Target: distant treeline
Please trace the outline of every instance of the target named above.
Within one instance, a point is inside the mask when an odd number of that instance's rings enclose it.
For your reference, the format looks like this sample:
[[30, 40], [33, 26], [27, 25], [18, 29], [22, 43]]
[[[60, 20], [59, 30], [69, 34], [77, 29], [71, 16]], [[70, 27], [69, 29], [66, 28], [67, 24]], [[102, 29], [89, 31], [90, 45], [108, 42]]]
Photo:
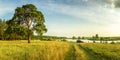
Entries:
[[87, 39], [92, 40], [96, 40], [107, 41], [110, 40], [108, 41], [113, 40], [120, 40], [120, 37], [99, 37], [99, 35], [97, 33], [96, 35], [89, 38]]
[[93, 40], [97, 40], [106, 41], [119, 40], [120, 40], [120, 37], [101, 37], [97, 34], [91, 37], [82, 37], [78, 36], [78, 37], [73, 36], [71, 39], [75, 40], [78, 39], [84, 39]]
[[87, 39], [92, 40], [102, 40], [107, 41], [116, 40], [120, 40], [120, 37], [102, 37], [96, 38], [90, 37]]
[[59, 40], [66, 40], [67, 38], [68, 37], [64, 37], [52, 36], [34, 36], [34, 40], [44, 40], [48, 41]]

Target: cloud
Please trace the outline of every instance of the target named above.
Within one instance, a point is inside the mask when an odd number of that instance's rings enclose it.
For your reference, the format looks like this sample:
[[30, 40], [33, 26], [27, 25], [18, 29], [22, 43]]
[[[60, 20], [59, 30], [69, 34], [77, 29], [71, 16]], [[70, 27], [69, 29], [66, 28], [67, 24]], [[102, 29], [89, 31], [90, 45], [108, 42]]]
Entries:
[[90, 0], [92, 1], [96, 1], [94, 2], [100, 3], [104, 5], [106, 5], [107, 4], [112, 6], [114, 3], [115, 7], [116, 8], [120, 8], [120, 0]]
[[[114, 21], [112, 19], [115, 19], [116, 18], [116, 16], [113, 15], [113, 14], [117, 14], [117, 18], [119, 15], [117, 13], [119, 12], [114, 12], [114, 13], [111, 13], [112, 9], [109, 8], [106, 8], [103, 5], [100, 4], [95, 4], [96, 5], [80, 6], [78, 7], [78, 6], [74, 6], [74, 5], [66, 5], [66, 4], [54, 4], [54, 3], [52, 3], [49, 5], [46, 8], [44, 7], [45, 9], [50, 10], [52, 11], [67, 15], [77, 18], [79, 20], [80, 19], [81, 22], [83, 20], [90, 23], [93, 23], [94, 24], [95, 23], [95, 24], [108, 24]], [[48, 8], [49, 6], [50, 8]], [[112, 17], [112, 19], [110, 17]], [[88, 2], [89, 3], [89, 2]], [[87, 3], [86, 3], [87, 4]]]
[[[105, 32], [106, 34], [106, 35], [110, 33], [112, 29], [110, 26], [112, 25], [110, 24], [115, 24], [114, 26], [116, 26], [116, 24], [119, 25], [120, 27], [119, 15], [120, 17], [120, 10], [116, 9], [115, 8], [114, 13], [109, 1], [104, 1], [104, 0], [98, 3], [98, 1], [88, 0], [89, 1], [85, 1], [87, 2], [82, 5], [81, 3], [78, 7], [78, 5], [68, 5], [63, 3], [59, 4], [54, 3], [52, 2], [48, 4], [50, 5], [46, 5], [43, 7], [42, 5], [41, 8], [43, 8], [45, 10], [49, 10], [49, 11], [54, 13], [56, 12], [60, 14], [67, 15], [76, 19], [72, 19], [73, 21], [72, 23], [70, 21], [69, 24], [71, 23], [70, 27], [69, 25], [67, 28], [67, 25], [66, 27], [63, 22], [62, 25], [60, 25], [59, 28], [55, 29], [54, 26], [55, 26], [57, 25], [52, 25], [53, 27], [53, 29], [50, 30], [51, 32], [47, 34], [53, 34], [53, 32], [57, 34], [55, 35], [59, 34], [62, 35], [61, 36], [66, 34], [66, 36], [68, 36], [67, 34], [72, 35], [76, 34], [77, 35], [84, 35], [89, 36], [86, 34], [90, 34], [89, 35], [98, 33], [104, 35]], [[63, 18], [59, 18], [61, 19], [56, 19], [59, 20], [63, 20]], [[85, 23], [80, 23], [83, 21], [85, 21]], [[63, 25], [65, 26], [62, 27], [60, 27], [61, 26]], [[65, 27], [64, 29], [60, 29], [64, 27]], [[118, 26], [115, 28], [119, 28]], [[105, 8], [106, 3], [107, 5]], [[60, 34], [61, 32], [63, 34]], [[77, 21], [78, 23], [75, 22]], [[52, 23], [55, 24], [57, 23]], [[73, 27], [71, 26], [72, 25], [73, 25]], [[54, 18], [56, 18], [55, 16]], [[59, 25], [58, 23], [57, 27], [58, 25]], [[50, 24], [49, 26], [51, 26]], [[65, 31], [67, 32], [64, 32]]]

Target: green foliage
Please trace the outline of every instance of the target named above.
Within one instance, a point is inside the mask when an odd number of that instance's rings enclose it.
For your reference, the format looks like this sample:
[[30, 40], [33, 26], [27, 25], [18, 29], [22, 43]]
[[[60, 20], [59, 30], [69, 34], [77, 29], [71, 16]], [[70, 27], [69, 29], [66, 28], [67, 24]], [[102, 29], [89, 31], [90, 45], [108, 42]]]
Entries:
[[44, 24], [45, 20], [44, 21], [44, 17], [42, 13], [43, 12], [37, 11], [37, 8], [32, 4], [25, 4], [27, 5], [23, 5], [22, 7], [17, 7], [15, 11], [15, 13], [12, 20], [15, 21], [15, 24], [18, 24], [28, 28], [29, 29], [33, 32], [34, 31], [38, 32], [36, 33], [40, 35], [41, 35], [46, 32], [47, 32], [47, 30]]
[[83, 39], [85, 39], [84, 35], [82, 38]]
[[[6, 39], [9, 40], [15, 40], [26, 39], [28, 29], [27, 31], [27, 28], [17, 25], [18, 26], [10, 26], [6, 29], [5, 33], [6, 35]], [[32, 34], [31, 33], [31, 35], [32, 35]]]
[[97, 35], [96, 33], [95, 38], [99, 38], [98, 33]]
[[60, 40], [66, 42], [68, 40], [65, 39]]
[[80, 35], [79, 37], [78, 35], [78, 39], [81, 39]]
[[4, 34], [6, 29], [7, 29], [7, 25], [5, 20], [0, 19], [0, 41], [2, 38], [2, 40], [6, 37], [4, 35], [6, 34]]
[[114, 40], [113, 42], [112, 40], [111, 44], [115, 44]]
[[34, 40], [39, 40], [50, 41], [61, 40], [59, 41], [63, 40], [61, 41], [66, 40], [67, 37], [63, 37], [51, 36], [34, 36]]
[[97, 33], [94, 37], [93, 35], [91, 39], [90, 37], [89, 40], [100, 40], [100, 38]]
[[90, 37], [86, 37], [86, 39], [93, 40], [100, 40], [101, 42], [104, 41], [109, 41], [120, 40], [120, 37], [99, 37], [99, 35], [97, 34], [94, 36]]
[[93, 42], [94, 43], [96, 43], [94, 39]]
[[72, 38], [73, 40], [77, 39], [74, 35]]
[[42, 34], [47, 32], [47, 29], [44, 23], [45, 21], [44, 16], [41, 11], [38, 11], [36, 7], [37, 6], [35, 6], [32, 4], [27, 4], [25, 5], [21, 6], [23, 7], [17, 7], [15, 10], [14, 16], [13, 16], [11, 20], [9, 20], [6, 22], [8, 26], [8, 27], [5, 32], [6, 34], [7, 39], [26, 39], [27, 36], [28, 38], [29, 43], [32, 36], [33, 36], [33, 32], [35, 32], [39, 35], [42, 36]]
[[33, 34], [34, 30], [38, 35], [42, 35], [43, 33], [47, 32], [47, 30], [44, 24], [45, 21], [44, 18], [43, 14], [39, 11], [37, 11], [37, 8], [32, 4], [27, 4], [25, 5], [21, 6], [23, 7], [17, 7], [15, 11], [15, 13], [12, 20], [15, 21], [15, 24], [18, 24], [22, 26], [27, 27], [28, 31], [28, 43], [30, 43], [31, 35], [31, 31]]

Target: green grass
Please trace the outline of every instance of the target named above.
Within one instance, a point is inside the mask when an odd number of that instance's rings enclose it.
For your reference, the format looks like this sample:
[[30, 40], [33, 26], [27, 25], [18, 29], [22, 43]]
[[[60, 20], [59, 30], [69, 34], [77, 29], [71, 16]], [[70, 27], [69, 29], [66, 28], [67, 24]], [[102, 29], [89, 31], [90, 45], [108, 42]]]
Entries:
[[[88, 58], [93, 58], [94, 59], [95, 57], [95, 60], [120, 60], [120, 44], [103, 44], [95, 43], [91, 43], [87, 44], [89, 43], [83, 43], [85, 44], [80, 44], [80, 48], [81, 46], [90, 57]], [[93, 59], [88, 59], [91, 60]], [[92, 55], [92, 56], [91, 57], [91, 55]]]
[[29, 45], [26, 40], [24, 40], [19, 41], [0, 41], [0, 60], [120, 60], [120, 44], [108, 44], [92, 43], [81, 43], [79, 44], [75, 43], [65, 42], [49, 41], [43, 41], [35, 40], [31, 40], [31, 42]]

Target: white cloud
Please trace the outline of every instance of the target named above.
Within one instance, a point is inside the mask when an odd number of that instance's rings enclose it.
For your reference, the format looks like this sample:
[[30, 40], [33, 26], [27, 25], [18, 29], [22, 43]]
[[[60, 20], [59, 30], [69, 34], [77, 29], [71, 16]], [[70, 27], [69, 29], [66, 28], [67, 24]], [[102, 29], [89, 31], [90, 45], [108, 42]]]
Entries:
[[[105, 7], [105, 5], [98, 4], [94, 6], [95, 5], [88, 6], [84, 7], [86, 6], [78, 6], [80, 7], [76, 6], [69, 5], [63, 4], [53, 4], [51, 3], [50, 5], [45, 8], [44, 6], [45, 9], [60, 13], [64, 14], [77, 18], [77, 20], [80, 20], [82, 17], [84, 21], [85, 19], [87, 23], [88, 22], [92, 24], [93, 25], [88, 24], [82, 27], [72, 27], [70, 30], [67, 26], [67, 29], [63, 29], [65, 30], [62, 32], [67, 31], [62, 35], [66, 34], [66, 36], [68, 36], [67, 34], [73, 35], [76, 34], [77, 36], [82, 35], [82, 34], [87, 36], [89, 35], [98, 33], [103, 35], [103, 36], [107, 35], [110, 36], [111, 34], [111, 37], [113, 33], [113, 35], [117, 34], [118, 36], [118, 33], [114, 32], [115, 31], [116, 31], [115, 29], [117, 29], [117, 31], [118, 32], [120, 29], [118, 29], [120, 25], [119, 22], [120, 24], [120, 11], [119, 9], [115, 9], [114, 12], [111, 12], [113, 7], [111, 5], [108, 5], [112, 7], [112, 8]], [[58, 29], [59, 32], [62, 30]], [[116, 25], [113, 25], [111, 24], [115, 24]], [[114, 27], [116, 28], [113, 29], [113, 27]], [[52, 31], [54, 32], [58, 31], [56, 30], [57, 31]], [[112, 27], [111, 29], [111, 25], [112, 25]], [[61, 33], [60, 35], [62, 36]], [[49, 7], [51, 8], [48, 8]], [[57, 33], [56, 34], [57, 36]]]
[[[79, 19], [82, 18], [87, 21], [91, 23], [95, 23], [100, 24], [110, 23], [113, 22], [113, 18], [115, 21], [116, 18], [120, 18], [118, 16], [120, 16], [116, 13], [119, 13], [117, 12], [111, 13], [111, 10], [113, 9], [107, 8], [102, 7], [104, 6], [100, 7], [99, 8], [99, 4], [98, 6], [84, 7], [80, 7], [67, 5], [61, 4], [63, 5], [57, 4], [52, 4], [48, 6], [47, 5], [46, 9], [49, 10], [60, 13], [64, 14], [69, 15], [71, 16]], [[117, 14], [117, 16], [114, 15], [116, 15]], [[48, 8], [49, 7], [51, 8]]]

